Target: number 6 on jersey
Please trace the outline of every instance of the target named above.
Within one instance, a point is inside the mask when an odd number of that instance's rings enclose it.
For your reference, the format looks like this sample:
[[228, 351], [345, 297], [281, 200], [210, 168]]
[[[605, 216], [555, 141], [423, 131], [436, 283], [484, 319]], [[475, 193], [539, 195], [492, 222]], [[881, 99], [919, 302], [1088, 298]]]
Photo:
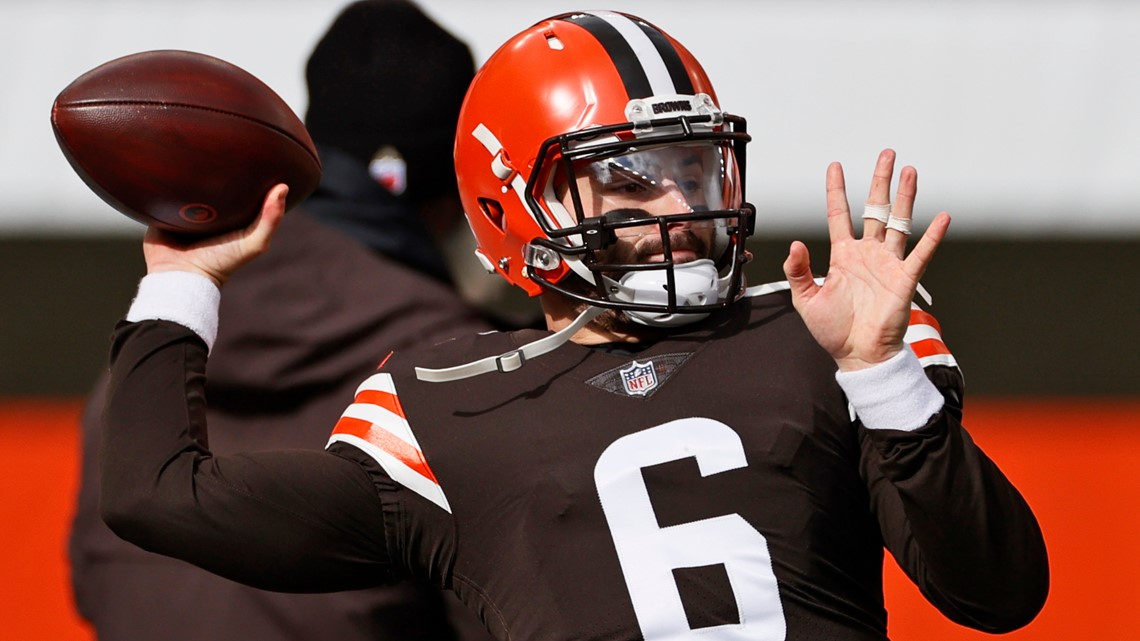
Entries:
[[[737, 513], [700, 521], [660, 528], [640, 469], [685, 458], [695, 458], [703, 477], [747, 466], [740, 437], [728, 426], [710, 419], [690, 418], [671, 422], [622, 437], [604, 450], [595, 467], [595, 481], [642, 634], [646, 641], [680, 641], [715, 630], [715, 638], [739, 641], [784, 641], [786, 626], [766, 539]], [[690, 628], [672, 570], [712, 565], [724, 565], [739, 612], [739, 623], [695, 630]]]

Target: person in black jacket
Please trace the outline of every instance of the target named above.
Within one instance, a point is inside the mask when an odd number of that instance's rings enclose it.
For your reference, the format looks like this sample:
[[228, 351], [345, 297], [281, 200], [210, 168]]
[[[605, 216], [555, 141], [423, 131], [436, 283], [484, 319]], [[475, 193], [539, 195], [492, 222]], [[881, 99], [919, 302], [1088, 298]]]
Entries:
[[[469, 49], [410, 3], [396, 0], [365, 0], [344, 8], [314, 50], [306, 67], [310, 97], [306, 121], [323, 163], [321, 186], [281, 228], [272, 251], [230, 282], [209, 369], [211, 446], [217, 454], [281, 448], [319, 449], [360, 379], [372, 371], [383, 354], [490, 329], [490, 325], [458, 296], [438, 242], [462, 221], [450, 155], [451, 140], [462, 97], [475, 70]], [[83, 474], [70, 541], [71, 575], [77, 607], [102, 641], [156, 639], [167, 641], [309, 639], [372, 641], [480, 641], [485, 635], [478, 621], [431, 585], [409, 582], [353, 592], [305, 595], [264, 592], [215, 576], [186, 563], [144, 551], [115, 537], [98, 518], [98, 449], [106, 391], [104, 379], [95, 386], [83, 418]]]
[[1048, 556], [1032, 509], [962, 427], [963, 378], [934, 318], [912, 300], [950, 223], [939, 213], [908, 251], [918, 173], [904, 166], [894, 194], [896, 152], [879, 154], [858, 235], [851, 220], [842, 166], [828, 166], [825, 183], [831, 258], [825, 278], [815, 280], [805, 245], [794, 242], [783, 264], [787, 282], [746, 287], [741, 272], [757, 214], [743, 193], [747, 123], [722, 109], [706, 72], [682, 44], [642, 18], [605, 10], [556, 15], [516, 34], [483, 65], [468, 91], [457, 126], [455, 156], [460, 194], [485, 267], [541, 299], [548, 330], [483, 333], [392, 355], [359, 385], [322, 452], [265, 452], [219, 457], [208, 450], [204, 384], [215, 302], [230, 275], [265, 249], [283, 217], [284, 184], [268, 193], [258, 222], [211, 245], [181, 245], [153, 229], [145, 242], [149, 272], [114, 340], [103, 467], [104, 517], [116, 532], [137, 544], [250, 584], [284, 590], [326, 591], [361, 587], [413, 575], [455, 592], [499, 640], [639, 639], [880, 640], [888, 638], [881, 583], [884, 547], [947, 618], [979, 630], [1002, 633], [1025, 625], [1041, 610], [1048, 591]]

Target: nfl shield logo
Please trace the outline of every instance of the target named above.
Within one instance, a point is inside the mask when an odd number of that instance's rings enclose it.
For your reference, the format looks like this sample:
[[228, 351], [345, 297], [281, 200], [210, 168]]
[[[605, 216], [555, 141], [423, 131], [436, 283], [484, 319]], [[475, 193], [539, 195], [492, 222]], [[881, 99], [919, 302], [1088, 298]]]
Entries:
[[644, 364], [634, 361], [630, 366], [619, 371], [625, 391], [630, 395], [644, 396], [658, 386], [658, 379], [652, 361]]

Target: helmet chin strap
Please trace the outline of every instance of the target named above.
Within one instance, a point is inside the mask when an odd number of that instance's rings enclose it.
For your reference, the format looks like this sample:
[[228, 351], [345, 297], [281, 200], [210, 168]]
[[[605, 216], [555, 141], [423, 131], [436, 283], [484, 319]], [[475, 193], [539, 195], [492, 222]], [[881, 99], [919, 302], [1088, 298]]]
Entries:
[[446, 382], [463, 379], [494, 371], [509, 372], [521, 368], [526, 361], [554, 350], [566, 343], [575, 334], [605, 310], [599, 307], [589, 306], [569, 325], [555, 333], [503, 354], [486, 358], [449, 368], [434, 369], [415, 367], [416, 377], [420, 380], [428, 382]]
[[[526, 361], [554, 350], [566, 343], [571, 337], [601, 314], [605, 308], [590, 305], [571, 324], [555, 333], [506, 353], [451, 367], [439, 369], [415, 367], [417, 379], [429, 382], [449, 382], [496, 371], [507, 372], [521, 368]], [[712, 259], [701, 259], [673, 267], [677, 305], [702, 305], [716, 302], [720, 297], [721, 280]], [[626, 302], [668, 305], [667, 279], [664, 270], [646, 270], [626, 273], [616, 285], [615, 297]], [[707, 317], [708, 313], [668, 313], [625, 310], [627, 316], [640, 324], [657, 327], [675, 327], [695, 322]]]
[[[684, 306], [713, 304], [719, 300], [721, 286], [719, 274], [712, 259], [701, 259], [673, 266], [676, 304]], [[617, 283], [614, 298], [626, 302], [667, 306], [669, 302], [668, 280], [666, 270], [633, 271], [626, 273]], [[635, 322], [652, 327], [677, 327], [705, 319], [709, 313], [677, 313], [650, 311], [624, 310], [624, 314]]]

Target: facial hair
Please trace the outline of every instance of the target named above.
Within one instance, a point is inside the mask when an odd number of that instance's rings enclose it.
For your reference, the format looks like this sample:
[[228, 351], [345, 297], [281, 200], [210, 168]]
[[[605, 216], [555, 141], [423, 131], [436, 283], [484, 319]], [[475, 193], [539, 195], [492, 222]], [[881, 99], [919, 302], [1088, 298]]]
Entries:
[[[649, 264], [651, 256], [664, 254], [664, 244], [659, 233], [650, 233], [634, 238], [619, 238], [614, 245], [597, 253], [598, 264]], [[670, 229], [668, 233], [670, 249], [674, 253], [684, 251], [692, 252], [696, 258], [708, 258], [711, 252], [709, 241], [699, 235], [691, 228]], [[621, 274], [606, 273], [611, 277], [620, 278]], [[688, 259], [677, 261], [677, 264], [688, 262]]]
[[[597, 253], [597, 263], [602, 265], [637, 264], [651, 264], [650, 257], [663, 253], [664, 244], [659, 234], [651, 233], [644, 236], [620, 238], [610, 247]], [[607, 309], [591, 322], [601, 329], [621, 335], [646, 336], [664, 331], [632, 320], [621, 310]], [[711, 252], [709, 241], [699, 235], [690, 227], [669, 230], [669, 243], [672, 252], [685, 251], [692, 252], [696, 259], [708, 257]], [[580, 279], [575, 279], [574, 289], [585, 295], [591, 295], [596, 289]], [[626, 272], [606, 271], [605, 276], [618, 281]], [[590, 305], [577, 301], [574, 305], [575, 315], [582, 312]], [[689, 258], [676, 263], [689, 262]]]

